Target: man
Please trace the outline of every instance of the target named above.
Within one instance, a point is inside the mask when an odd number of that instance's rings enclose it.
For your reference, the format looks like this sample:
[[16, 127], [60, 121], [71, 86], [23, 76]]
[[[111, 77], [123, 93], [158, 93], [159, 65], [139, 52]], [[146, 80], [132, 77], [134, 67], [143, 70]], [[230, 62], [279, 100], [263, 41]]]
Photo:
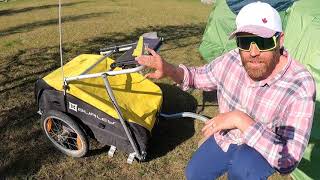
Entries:
[[260, 2], [255, 2], [247, 5], [241, 9], [236, 19], [237, 29], [231, 34], [230, 38], [236, 38], [238, 48], [231, 51], [219, 57], [210, 63], [202, 67], [187, 67], [183, 65], [176, 67], [163, 60], [159, 55], [149, 49], [150, 55], [137, 58], [138, 63], [156, 69], [153, 73], [146, 76], [158, 79], [168, 75], [185, 90], [191, 87], [210, 91], [216, 89], [218, 98], [220, 114], [207, 122], [202, 130], [204, 136], [208, 138], [193, 155], [186, 168], [186, 179], [215, 179], [227, 172], [229, 179], [266, 179], [276, 171], [285, 174], [292, 172], [300, 161], [309, 139], [313, 116], [315, 101], [315, 83], [310, 73], [300, 64], [291, 58], [287, 51], [283, 47], [284, 35], [282, 31], [281, 20], [277, 11], [268, 4]]

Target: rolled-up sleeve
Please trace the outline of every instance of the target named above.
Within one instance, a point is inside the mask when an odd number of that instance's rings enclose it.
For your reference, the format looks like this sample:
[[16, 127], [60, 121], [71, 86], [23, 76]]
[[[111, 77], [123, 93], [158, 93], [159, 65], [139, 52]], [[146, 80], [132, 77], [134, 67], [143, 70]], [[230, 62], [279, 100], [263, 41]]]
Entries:
[[217, 77], [219, 77], [219, 73], [221, 73], [222, 72], [217, 70], [219, 69], [223, 69], [221, 67], [223, 62], [222, 61], [223, 58], [227, 58], [225, 56], [221, 56], [208, 64], [205, 65], [200, 67], [186, 67], [185, 65], [181, 64], [178, 66], [184, 71], [184, 75], [183, 82], [177, 85], [183, 90], [187, 90], [190, 88], [195, 88], [200, 89], [206, 91], [211, 91], [217, 89], [217, 84], [218, 82]]

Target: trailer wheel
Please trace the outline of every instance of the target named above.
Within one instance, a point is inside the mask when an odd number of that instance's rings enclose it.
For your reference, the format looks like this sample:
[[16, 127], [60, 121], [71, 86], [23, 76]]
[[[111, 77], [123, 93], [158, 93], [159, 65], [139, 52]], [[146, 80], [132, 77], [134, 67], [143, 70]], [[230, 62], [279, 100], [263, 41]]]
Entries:
[[88, 151], [89, 147], [88, 140], [83, 131], [76, 122], [69, 117], [69, 116], [62, 112], [53, 110], [50, 110], [42, 116], [41, 121], [41, 125], [46, 135], [50, 141], [56, 148], [65, 154], [74, 157], [83, 157]]

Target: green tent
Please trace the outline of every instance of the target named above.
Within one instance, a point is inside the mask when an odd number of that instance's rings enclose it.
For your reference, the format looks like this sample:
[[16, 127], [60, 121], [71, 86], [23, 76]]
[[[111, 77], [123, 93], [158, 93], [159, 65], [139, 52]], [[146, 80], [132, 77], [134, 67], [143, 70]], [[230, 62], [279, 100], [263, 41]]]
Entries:
[[[320, 92], [320, 66], [320, 0], [300, 0], [293, 3], [288, 9], [279, 12], [283, 22], [283, 28], [285, 35], [285, 47], [293, 57], [301, 62], [312, 74], [315, 79], [317, 88], [316, 105], [312, 130], [309, 144], [304, 154], [303, 158], [298, 167], [291, 175], [295, 179], [320, 179], [320, 172], [318, 167], [320, 166]], [[216, 0], [210, 15], [208, 21], [199, 50], [205, 60], [210, 61], [224, 53], [236, 47], [235, 40], [228, 40], [229, 35], [235, 28], [235, 19], [236, 15], [231, 11], [225, 0]]]

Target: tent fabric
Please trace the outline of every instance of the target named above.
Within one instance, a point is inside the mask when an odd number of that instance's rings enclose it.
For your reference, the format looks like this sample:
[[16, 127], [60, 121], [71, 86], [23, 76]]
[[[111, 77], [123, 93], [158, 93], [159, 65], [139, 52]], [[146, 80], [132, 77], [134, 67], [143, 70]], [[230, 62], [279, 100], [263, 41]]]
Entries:
[[[291, 175], [293, 179], [320, 179], [320, 171], [316, 169], [320, 164], [320, 92], [320, 66], [320, 1], [316, 0], [301, 0], [294, 2], [288, 9], [279, 12], [282, 19], [285, 36], [285, 47], [294, 58], [302, 63], [312, 74], [316, 82], [317, 93], [316, 98], [316, 104], [313, 125], [309, 144], [298, 167]], [[211, 14], [209, 16], [207, 26], [203, 36], [202, 42], [199, 48], [200, 53], [206, 61], [211, 61], [222, 54], [236, 47], [235, 40], [228, 40], [229, 35], [235, 28], [235, 19], [236, 15], [230, 10], [226, 0], [217, 0], [213, 7]]]
[[[138, 73], [132, 73], [130, 74], [125, 74], [107, 77], [112, 88], [115, 97], [125, 118], [129, 121], [140, 125], [151, 131], [155, 122], [162, 103], [162, 93], [160, 88], [155, 84]], [[119, 119], [118, 115], [113, 106], [111, 100], [107, 94], [103, 79], [101, 77], [97, 78], [84, 79], [70, 82], [68, 85], [69, 86], [67, 93], [85, 102], [106, 113], [116, 119]], [[63, 66], [64, 73], [65, 77], [77, 76], [86, 71], [90, 67], [99, 61], [104, 56], [98, 55], [83, 54], [75, 58]], [[46, 83], [58, 91], [63, 91], [62, 76], [61, 67], [43, 78]], [[96, 66], [89, 71], [88, 74], [98, 73], [108, 71], [113, 60], [109, 58], [106, 58]], [[117, 68], [113, 71], [122, 70]]]
[[312, 74], [316, 82], [316, 105], [313, 124], [310, 141], [301, 163], [300, 164], [298, 169], [291, 174], [294, 179], [320, 179], [320, 172], [318, 167], [320, 166], [320, 93], [320, 36], [319, 38], [320, 30], [320, 2], [317, 0], [301, 0], [294, 3], [289, 12], [287, 22], [285, 34], [286, 35], [285, 42], [285, 46], [293, 56], [296, 59], [306, 66], [306, 67]]
[[[283, 11], [289, 8], [294, 2], [294, 0], [261, 0], [259, 1], [264, 2], [269, 4], [273, 7], [278, 11]], [[255, 0], [241, 0], [243, 1], [235, 0], [226, 0], [228, 6], [234, 14], [237, 14], [243, 6], [244, 6], [250, 3], [255, 2], [257, 1]]]

